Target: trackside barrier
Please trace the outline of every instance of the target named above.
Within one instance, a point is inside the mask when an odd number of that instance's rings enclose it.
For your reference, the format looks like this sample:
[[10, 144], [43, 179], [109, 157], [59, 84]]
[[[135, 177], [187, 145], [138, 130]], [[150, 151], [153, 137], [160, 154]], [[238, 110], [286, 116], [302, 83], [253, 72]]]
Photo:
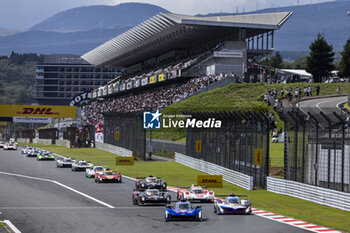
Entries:
[[227, 168], [211, 163], [198, 159], [193, 158], [179, 153], [175, 152], [175, 162], [179, 163], [192, 168], [206, 173], [212, 175], [223, 175], [223, 180], [248, 190], [253, 190], [253, 177], [244, 174], [236, 171], [231, 170]]
[[346, 193], [329, 189], [324, 188], [315, 186], [293, 181], [275, 178], [267, 177], [267, 190], [271, 192], [290, 196], [317, 203], [323, 205], [332, 207], [344, 210], [350, 211], [350, 193]]
[[33, 143], [36, 144], [48, 145], [52, 145], [52, 139], [33, 139]]
[[101, 150], [112, 153], [119, 156], [126, 157], [131, 157], [133, 156], [133, 152], [130, 150], [120, 147], [104, 143], [100, 143], [96, 142], [95, 144], [95, 148]]
[[29, 144], [30, 143], [30, 139], [28, 138], [18, 138], [17, 141], [19, 143], [24, 143]]
[[56, 139], [55, 144], [59, 146], [64, 146], [68, 148], [71, 148], [71, 144], [69, 140], [63, 139], [65, 140], [57, 140]]

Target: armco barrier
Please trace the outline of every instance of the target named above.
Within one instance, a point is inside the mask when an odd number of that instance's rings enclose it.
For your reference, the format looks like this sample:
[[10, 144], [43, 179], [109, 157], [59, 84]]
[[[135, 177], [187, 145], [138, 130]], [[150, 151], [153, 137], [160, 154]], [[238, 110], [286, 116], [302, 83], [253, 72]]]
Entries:
[[197, 170], [213, 175], [223, 175], [223, 180], [248, 190], [252, 190], [253, 188], [253, 177], [246, 175], [236, 171], [230, 170], [230, 169], [201, 160], [190, 157], [176, 152], [175, 155], [175, 162], [179, 163]]
[[63, 139], [65, 140], [57, 140], [56, 139], [55, 144], [59, 146], [64, 146], [68, 148], [71, 148], [71, 144], [69, 140]]
[[33, 143], [35, 144], [48, 145], [52, 145], [52, 139], [33, 139]]
[[30, 139], [28, 138], [18, 138], [17, 141], [18, 143], [22, 143], [29, 144], [30, 143]]
[[119, 156], [127, 157], [131, 157], [133, 156], [133, 152], [130, 150], [120, 147], [104, 143], [100, 143], [96, 142], [95, 145], [96, 149], [102, 150], [108, 152], [115, 154]]
[[329, 189], [301, 183], [293, 181], [275, 178], [267, 177], [267, 190], [275, 193], [282, 194], [305, 200], [332, 207], [344, 210], [350, 211], [350, 193], [346, 193]]

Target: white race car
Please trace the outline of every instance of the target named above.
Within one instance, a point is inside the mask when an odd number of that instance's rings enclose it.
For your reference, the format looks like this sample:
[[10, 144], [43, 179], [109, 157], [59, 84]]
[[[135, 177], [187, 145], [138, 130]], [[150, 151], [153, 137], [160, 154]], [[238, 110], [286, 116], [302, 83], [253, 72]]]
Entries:
[[5, 145], [3, 147], [4, 150], [17, 150], [17, 145], [14, 143], [5, 143]]
[[72, 163], [72, 171], [76, 172], [77, 171], [86, 171], [86, 168], [91, 167], [93, 167], [93, 164], [88, 162], [84, 160], [82, 160], [77, 162]]
[[1, 148], [4, 147], [5, 143], [4, 141], [0, 141], [0, 146]]
[[[178, 187], [177, 196], [178, 200], [198, 201], [203, 202], [214, 202], [215, 198], [215, 195], [213, 191], [212, 190], [208, 191], [209, 190], [202, 188], [204, 187], [192, 185], [191, 187]], [[189, 188], [189, 190], [185, 190], [184, 188]]]
[[72, 167], [72, 163], [76, 162], [77, 161], [70, 159], [72, 158], [65, 157], [67, 158], [57, 158], [56, 163], [57, 168], [62, 168], [67, 167], [71, 168]]
[[250, 200], [243, 200], [238, 197], [246, 197], [246, 195], [239, 195], [231, 194], [229, 195], [217, 195], [220, 196], [227, 196], [225, 200], [217, 199], [215, 200], [214, 205], [214, 213], [218, 214], [251, 214], [252, 211], [251, 202]]
[[22, 147], [22, 154], [26, 154], [33, 149], [31, 146], [25, 146], [27, 147]]
[[86, 168], [85, 175], [87, 178], [93, 178], [96, 176], [94, 175], [98, 173], [102, 174], [105, 170], [106, 169], [102, 166], [95, 166], [90, 168]]

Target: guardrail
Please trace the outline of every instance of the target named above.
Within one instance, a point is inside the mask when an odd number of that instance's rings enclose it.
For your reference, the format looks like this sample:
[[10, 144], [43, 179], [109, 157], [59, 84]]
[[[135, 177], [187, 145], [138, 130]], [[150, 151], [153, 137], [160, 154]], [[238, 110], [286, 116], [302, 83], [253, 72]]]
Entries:
[[213, 175], [223, 175], [223, 180], [248, 190], [252, 190], [253, 188], [253, 177], [244, 174], [236, 171], [231, 170], [227, 168], [211, 163], [198, 159], [193, 158], [179, 153], [175, 152], [175, 162], [179, 163], [197, 170]]
[[350, 211], [350, 193], [346, 193], [329, 189], [324, 188], [315, 186], [293, 181], [280, 179], [277, 178], [267, 177], [267, 190], [271, 192], [290, 196], [317, 203], [323, 205], [332, 207], [344, 210]]
[[36, 144], [48, 145], [52, 145], [52, 139], [33, 139], [33, 143]]
[[64, 146], [68, 148], [71, 148], [71, 144], [69, 140], [63, 139], [65, 140], [57, 140], [56, 139], [55, 144], [59, 146]]
[[95, 148], [101, 150], [112, 153], [119, 156], [126, 157], [131, 157], [133, 156], [133, 152], [130, 150], [120, 147], [104, 143], [100, 143], [96, 142], [95, 144]]
[[[182, 153], [186, 153], [186, 143], [180, 142], [167, 141], [163, 140], [156, 139], [152, 139], [152, 144], [153, 152], [159, 151], [162, 152], [173, 152], [171, 153], [177, 152]], [[146, 141], [147, 148], [151, 147], [150, 146], [150, 142], [148, 138]]]
[[30, 143], [30, 139], [28, 138], [18, 138], [17, 141], [19, 143], [24, 143], [29, 144]]

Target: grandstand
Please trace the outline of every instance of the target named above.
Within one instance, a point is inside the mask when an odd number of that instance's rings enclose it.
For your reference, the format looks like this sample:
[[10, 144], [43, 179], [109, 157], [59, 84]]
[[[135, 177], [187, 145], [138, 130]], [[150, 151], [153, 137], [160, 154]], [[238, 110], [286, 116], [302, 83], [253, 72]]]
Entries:
[[[198, 17], [167, 13], [161, 13], [151, 18], [83, 55], [82, 58], [89, 63], [96, 66], [115, 67], [123, 67], [123, 74], [105, 85], [93, 90], [92, 94], [93, 98], [103, 97], [108, 98], [113, 97], [123, 98], [123, 102], [118, 102], [115, 107], [111, 107], [111, 99], [108, 105], [111, 111], [139, 111], [143, 108], [161, 108], [187, 97], [200, 89], [220, 80], [224, 77], [242, 77], [247, 72], [248, 62], [269, 53], [273, 47], [274, 41], [274, 31], [279, 29], [293, 13], [290, 12], [255, 14], [209, 17]], [[152, 93], [157, 90], [166, 93], [181, 91], [176, 98], [172, 95], [164, 95], [165, 100], [160, 100], [158, 105], [153, 102], [148, 104], [144, 92]], [[136, 107], [127, 109], [121, 105], [127, 105], [128, 101], [135, 100], [135, 92], [142, 97]], [[199, 88], [191, 86], [195, 82], [200, 82]], [[102, 108], [104, 112], [110, 110]]]

